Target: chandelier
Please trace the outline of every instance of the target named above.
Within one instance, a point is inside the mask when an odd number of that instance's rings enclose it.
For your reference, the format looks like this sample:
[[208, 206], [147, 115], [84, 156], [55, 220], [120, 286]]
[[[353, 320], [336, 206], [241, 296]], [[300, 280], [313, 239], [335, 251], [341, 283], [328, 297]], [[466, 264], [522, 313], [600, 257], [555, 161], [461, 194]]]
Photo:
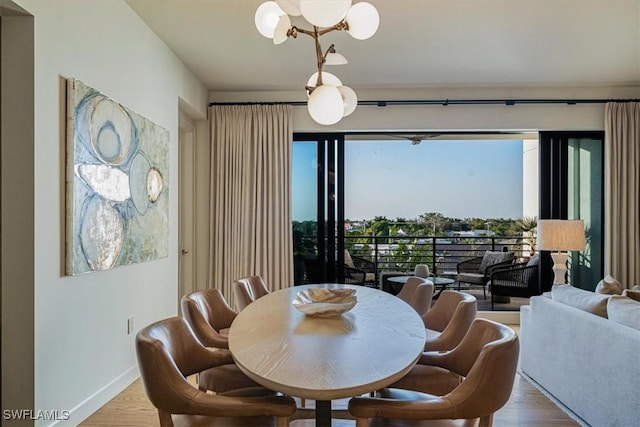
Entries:
[[[276, 0], [263, 2], [258, 8], [255, 15], [255, 23], [258, 30], [262, 35], [273, 40], [274, 44], [279, 45], [290, 37], [297, 38], [298, 34], [304, 34], [312, 37], [315, 43], [317, 70], [309, 79], [305, 87], [308, 98], [307, 106], [310, 115], [318, 124], [331, 125], [336, 123], [353, 112], [357, 105], [357, 95], [350, 87], [344, 86], [338, 77], [323, 70], [325, 65], [341, 65], [347, 63], [346, 57], [336, 52], [334, 44], [323, 50], [320, 43], [320, 37], [333, 31], [345, 31], [358, 40], [368, 39], [376, 33], [379, 23], [379, 15], [375, 7], [366, 1], [352, 5], [352, 0]], [[312, 26], [311, 30], [292, 25], [290, 16], [294, 17], [301, 16]]]

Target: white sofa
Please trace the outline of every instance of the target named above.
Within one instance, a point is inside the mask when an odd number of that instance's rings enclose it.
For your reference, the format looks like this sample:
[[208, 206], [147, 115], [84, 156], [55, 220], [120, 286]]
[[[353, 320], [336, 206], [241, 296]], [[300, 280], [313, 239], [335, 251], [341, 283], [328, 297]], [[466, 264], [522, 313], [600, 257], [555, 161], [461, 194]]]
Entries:
[[[614, 426], [640, 426], [640, 330], [592, 313], [603, 309], [612, 311], [611, 303], [616, 301], [626, 303], [633, 300], [619, 296], [610, 301], [608, 296], [571, 288], [584, 294], [565, 294], [563, 299], [554, 297], [555, 286], [551, 293], [555, 299], [548, 295], [531, 297], [529, 306], [521, 307], [521, 337], [520, 370], [563, 405], [584, 424], [595, 427]], [[638, 305], [632, 319], [640, 319], [640, 302], [633, 301]]]

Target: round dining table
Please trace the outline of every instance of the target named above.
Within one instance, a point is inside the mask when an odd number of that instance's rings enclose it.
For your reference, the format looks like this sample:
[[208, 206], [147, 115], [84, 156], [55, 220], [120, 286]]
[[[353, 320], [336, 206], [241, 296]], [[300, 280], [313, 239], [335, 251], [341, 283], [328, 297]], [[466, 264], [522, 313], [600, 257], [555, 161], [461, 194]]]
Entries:
[[[400, 299], [386, 292], [362, 286], [335, 284], [315, 284], [287, 288], [267, 294], [245, 307], [234, 320], [229, 331], [229, 348], [237, 364], [244, 373], [258, 383], [270, 389], [301, 398], [316, 400], [316, 427], [331, 426], [331, 400], [352, 397], [380, 389], [400, 379], [414, 366], [423, 350], [425, 341], [425, 328], [421, 318], [413, 308]], [[313, 287], [348, 287], [356, 290], [357, 303], [351, 310], [335, 317], [323, 318], [306, 315], [296, 309], [292, 303], [299, 291]]]

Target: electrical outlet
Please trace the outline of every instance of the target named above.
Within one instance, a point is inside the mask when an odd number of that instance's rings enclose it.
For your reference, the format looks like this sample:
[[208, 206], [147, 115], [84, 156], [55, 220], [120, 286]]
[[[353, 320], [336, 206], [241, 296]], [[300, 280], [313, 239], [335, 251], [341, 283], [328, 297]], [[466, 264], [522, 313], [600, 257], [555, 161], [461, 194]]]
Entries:
[[128, 318], [127, 321], [127, 335], [129, 335], [133, 333], [134, 327], [134, 318]]

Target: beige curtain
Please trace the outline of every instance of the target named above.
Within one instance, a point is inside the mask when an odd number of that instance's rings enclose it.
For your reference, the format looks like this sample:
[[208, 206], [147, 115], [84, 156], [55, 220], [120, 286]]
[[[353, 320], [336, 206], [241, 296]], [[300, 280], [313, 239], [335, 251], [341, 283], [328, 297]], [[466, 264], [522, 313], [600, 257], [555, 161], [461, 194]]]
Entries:
[[605, 261], [605, 272], [612, 275], [628, 288], [640, 283], [640, 102], [612, 102], [605, 105]]
[[211, 253], [209, 271], [210, 287], [220, 289], [233, 307], [234, 302], [232, 284], [235, 279], [249, 275], [261, 275], [271, 291], [293, 285], [291, 213], [291, 156], [293, 132], [291, 105], [249, 105], [244, 106], [211, 106], [209, 110], [211, 129], [211, 168], [210, 237]]

